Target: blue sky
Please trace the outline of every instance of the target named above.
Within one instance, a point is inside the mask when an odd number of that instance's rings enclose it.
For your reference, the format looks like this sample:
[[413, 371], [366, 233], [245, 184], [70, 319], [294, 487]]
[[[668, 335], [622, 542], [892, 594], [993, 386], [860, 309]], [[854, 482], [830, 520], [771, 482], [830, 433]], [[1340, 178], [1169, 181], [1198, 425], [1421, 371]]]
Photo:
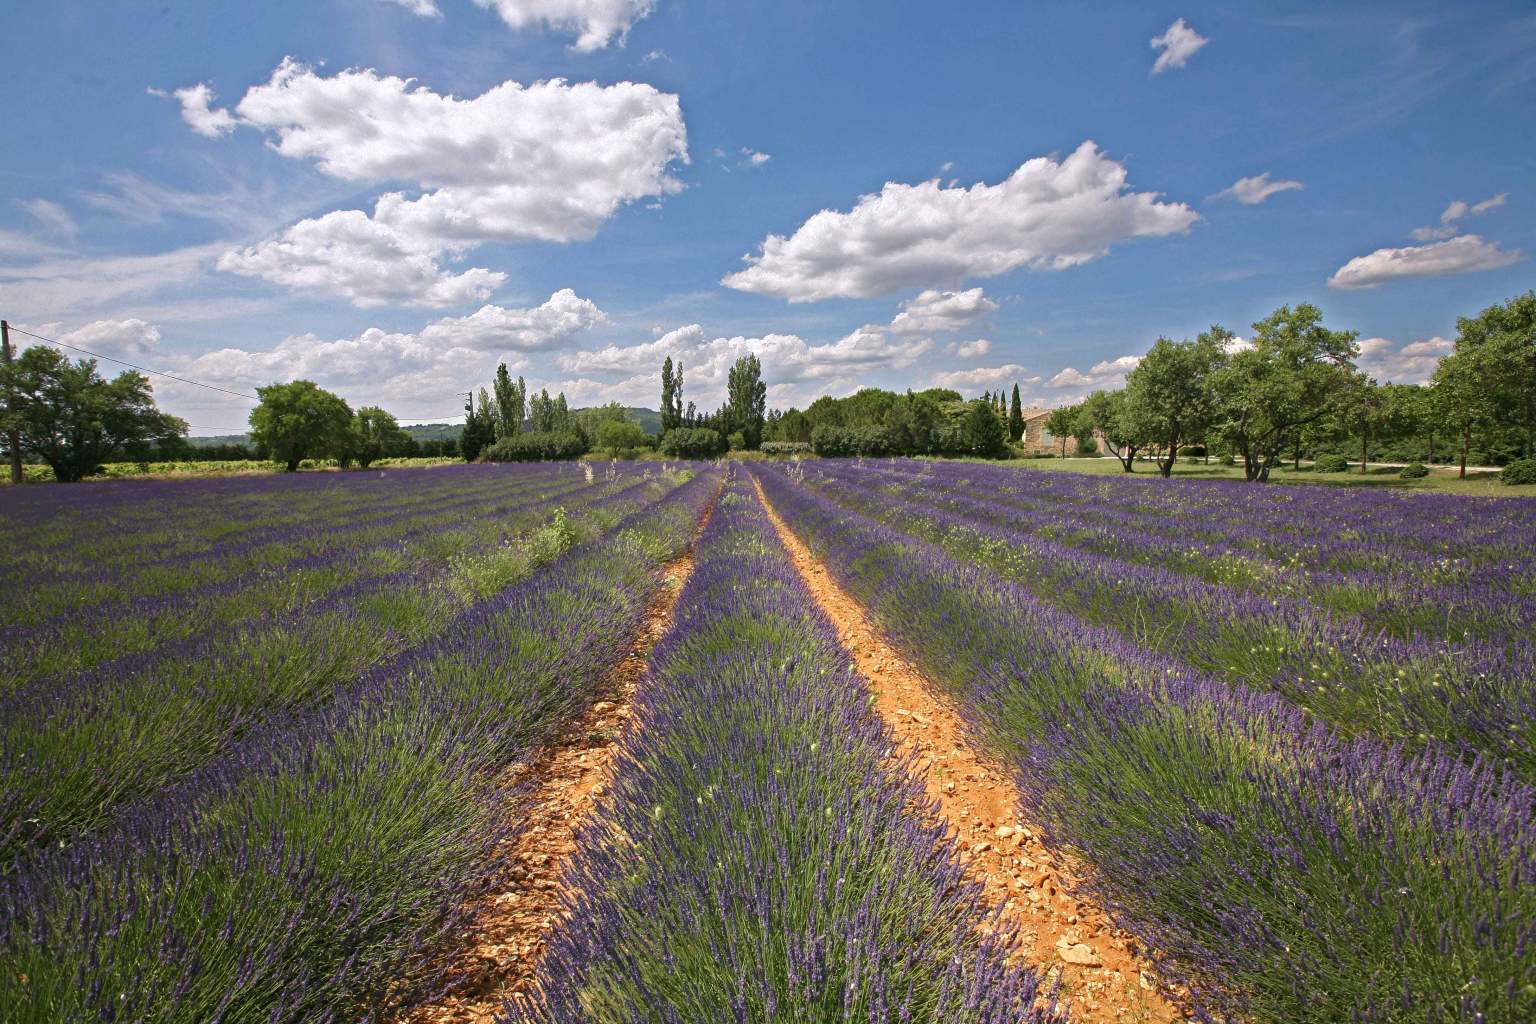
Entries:
[[[536, 385], [567, 389], [574, 401], [655, 405], [662, 355], [683, 359], [688, 399], [717, 404], [727, 364], [744, 351], [760, 352], [774, 405], [867, 386], [954, 386], [969, 395], [1019, 382], [1030, 402], [1052, 406], [1116, 382], [1158, 336], [1187, 337], [1216, 322], [1239, 331], [1280, 304], [1309, 301], [1366, 341], [1363, 365], [1385, 379], [1420, 380], [1455, 334], [1455, 319], [1532, 287], [1536, 229], [1536, 14], [1527, 4], [1269, 5], [1262, 13], [1205, 5], [626, 0], [317, 0], [253, 4], [172, 0], [156, 5], [63, 2], [9, 6], [0, 23], [10, 74], [0, 102], [8, 146], [0, 172], [0, 316], [51, 338], [237, 390], [298, 375], [408, 418], [444, 418], [504, 360]], [[241, 427], [252, 402], [158, 379], [159, 401], [207, 434]]]

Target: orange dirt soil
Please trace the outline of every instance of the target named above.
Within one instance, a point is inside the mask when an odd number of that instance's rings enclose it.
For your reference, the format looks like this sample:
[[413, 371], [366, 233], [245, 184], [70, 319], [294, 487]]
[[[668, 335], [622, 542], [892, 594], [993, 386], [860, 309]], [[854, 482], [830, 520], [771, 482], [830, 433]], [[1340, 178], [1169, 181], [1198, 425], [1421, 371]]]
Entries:
[[[623, 732], [630, 722], [632, 697], [643, 676], [651, 649], [670, 626], [678, 596], [694, 565], [693, 546], [663, 567], [662, 580], [648, 603], [642, 629], [627, 656], [605, 676], [597, 690], [598, 699], [555, 740], [529, 759], [508, 769], [502, 781], [508, 788], [532, 784], [530, 796], [509, 803], [508, 812], [519, 824], [497, 857], [506, 866], [503, 879], [475, 911], [451, 964], [446, 993], [433, 1002], [409, 1008], [395, 1019], [401, 1024], [490, 1024], [508, 996], [530, 988], [552, 929], [558, 925], [562, 872], [576, 848], [575, 837], [608, 782]], [[712, 502], [697, 527], [695, 542], [713, 511]]]
[[1044, 848], [1036, 828], [1018, 818], [1019, 798], [1009, 773], [981, 756], [966, 734], [965, 724], [934, 684], [919, 674], [889, 645], [862, 606], [842, 589], [813, 554], [781, 520], [757, 484], [758, 494], [798, 571], [835, 628], [875, 699], [875, 708], [897, 736], [901, 755], [911, 754], [930, 798], [937, 802], [942, 822], [958, 836], [962, 861], [969, 875], [981, 883], [987, 898], [1020, 933], [1028, 959], [1060, 979], [1075, 1022], [1170, 1022], [1186, 1017], [1159, 989], [1149, 964], [1135, 953], [1133, 938], [1113, 926], [1103, 911], [1071, 897], [1076, 877], [1072, 864]]

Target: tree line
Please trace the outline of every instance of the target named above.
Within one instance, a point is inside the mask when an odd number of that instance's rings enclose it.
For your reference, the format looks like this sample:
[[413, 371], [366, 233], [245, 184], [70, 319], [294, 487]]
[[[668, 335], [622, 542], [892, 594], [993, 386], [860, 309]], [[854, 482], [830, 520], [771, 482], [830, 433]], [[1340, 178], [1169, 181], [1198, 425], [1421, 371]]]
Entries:
[[996, 457], [1006, 454], [1010, 434], [999, 398], [990, 395], [969, 402], [953, 389], [937, 388], [902, 393], [876, 388], [865, 388], [843, 398], [820, 396], [803, 411], [796, 408], [769, 413], [765, 426], [765, 438], [771, 442], [801, 446], [823, 457], [856, 456], [966, 455]]
[[[1536, 291], [1459, 319], [1455, 345], [1424, 385], [1381, 384], [1358, 368], [1357, 332], [1328, 328], [1315, 305], [1284, 306], [1256, 324], [1245, 342], [1219, 324], [1186, 341], [1159, 338], [1118, 390], [1097, 390], [1075, 405], [1052, 410], [1044, 426], [1063, 446], [1072, 437], [1080, 453], [1098, 453], [1101, 442], [1129, 473], [1146, 457], [1167, 477], [1181, 455], [1239, 461], [1249, 481], [1265, 481], [1279, 463], [1356, 454], [1363, 472], [1373, 457], [1414, 462], [1459, 461], [1463, 477], [1470, 460], [1520, 464], [1506, 479], [1536, 472]], [[256, 389], [260, 405], [250, 414], [250, 444], [207, 452], [212, 457], [268, 457], [292, 472], [306, 459], [334, 459], [344, 466], [415, 454], [458, 454], [466, 460], [521, 461], [578, 457], [595, 449], [621, 458], [652, 450], [673, 458], [711, 458], [733, 449], [813, 452], [823, 456], [1007, 456], [1025, 434], [1018, 387], [968, 401], [952, 389], [897, 392], [868, 387], [843, 398], [820, 396], [805, 409], [767, 410], [761, 362], [748, 353], [729, 368], [725, 401], [714, 412], [702, 412], [684, 398], [684, 367], [667, 356], [661, 367], [660, 430], [653, 437], [618, 403], [573, 411], [564, 394], [536, 393], [500, 364], [490, 388], [469, 397], [459, 439], [415, 442], [388, 411], [373, 405], [353, 410], [338, 396], [304, 379]], [[91, 358], [73, 361], [47, 346], [33, 346], [0, 368], [0, 447], [49, 466], [60, 481], [80, 480], [109, 460], [150, 461], [200, 457], [204, 452], [188, 445], [186, 422], [157, 410], [147, 378], [131, 370], [105, 380]]]
[[1079, 404], [1054, 411], [1046, 428], [1058, 438], [1074, 437], [1091, 450], [1100, 440], [1130, 473], [1139, 457], [1154, 457], [1160, 474], [1169, 476], [1180, 454], [1216, 455], [1242, 464], [1247, 481], [1266, 481], [1276, 465], [1324, 456], [1357, 456], [1363, 473], [1374, 458], [1425, 463], [1457, 460], [1463, 477], [1472, 458], [1500, 464], [1536, 457], [1536, 293], [1528, 293], [1459, 320], [1454, 351], [1441, 359], [1427, 384], [1382, 384], [1358, 368], [1358, 332], [1329, 329], [1314, 305], [1285, 306], [1255, 324], [1246, 343], [1219, 325], [1183, 342], [1160, 337], [1131, 373], [1122, 389], [1095, 391]]

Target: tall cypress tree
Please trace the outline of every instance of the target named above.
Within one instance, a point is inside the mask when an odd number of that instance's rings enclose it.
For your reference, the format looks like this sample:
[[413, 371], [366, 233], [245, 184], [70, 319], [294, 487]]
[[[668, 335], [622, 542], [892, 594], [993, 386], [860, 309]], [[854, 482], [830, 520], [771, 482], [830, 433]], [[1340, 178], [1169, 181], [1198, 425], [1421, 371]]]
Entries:
[[1024, 429], [1019, 388], [1016, 382], [1013, 387], [1011, 399], [1011, 407], [1008, 418], [1009, 434], [1011, 440], [1016, 443], [1023, 437]]

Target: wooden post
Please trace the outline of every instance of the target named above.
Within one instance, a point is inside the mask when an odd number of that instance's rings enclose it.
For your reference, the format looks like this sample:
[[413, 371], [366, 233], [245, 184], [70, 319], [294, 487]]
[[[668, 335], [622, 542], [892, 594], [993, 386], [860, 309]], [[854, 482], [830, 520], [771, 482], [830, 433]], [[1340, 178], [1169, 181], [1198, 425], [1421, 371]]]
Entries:
[[[19, 433], [18, 429], [12, 428], [7, 433], [7, 441], [9, 452], [11, 483], [18, 485], [23, 482], [23, 473]], [[7, 366], [12, 363], [12, 350], [10, 342], [8, 321], [0, 320], [0, 357]], [[7, 388], [7, 413], [14, 411], [14, 390]]]

